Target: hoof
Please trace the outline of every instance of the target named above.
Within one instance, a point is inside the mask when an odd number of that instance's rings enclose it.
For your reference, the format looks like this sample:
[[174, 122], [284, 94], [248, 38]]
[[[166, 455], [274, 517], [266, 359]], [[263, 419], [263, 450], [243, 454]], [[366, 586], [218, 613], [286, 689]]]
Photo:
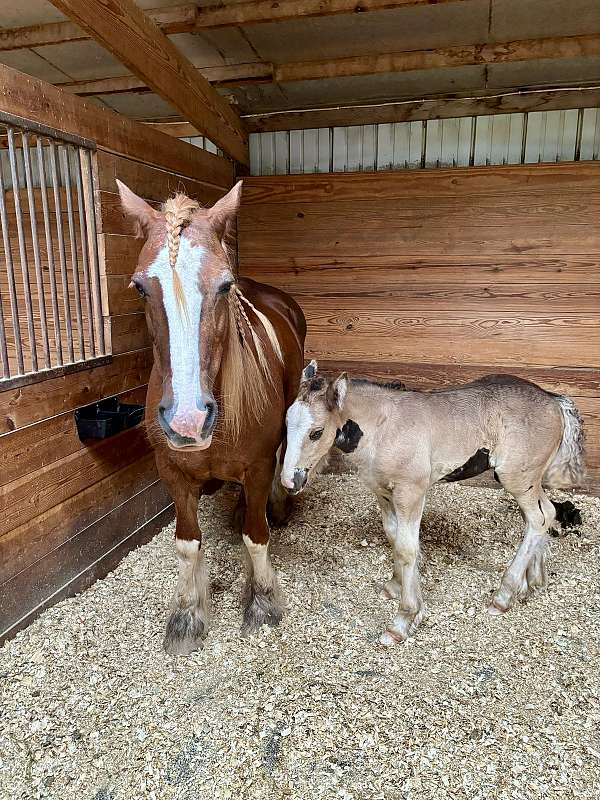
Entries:
[[492, 602], [487, 608], [487, 613], [492, 616], [500, 616], [504, 614], [506, 612], [499, 608]]
[[248, 636], [260, 629], [264, 624], [274, 627], [280, 623], [283, 617], [283, 610], [280, 603], [276, 597], [276, 592], [273, 588], [267, 591], [258, 591], [254, 586], [250, 586], [245, 605], [241, 631], [243, 636]]
[[403, 642], [407, 639], [406, 638], [390, 630], [386, 630], [380, 637], [380, 643], [386, 647], [390, 647]]
[[203, 644], [202, 640], [206, 637], [208, 631], [206, 622], [197, 610], [183, 609], [176, 609], [171, 615], [167, 623], [163, 645], [164, 651], [171, 655], [189, 655], [197, 649], [201, 649]]

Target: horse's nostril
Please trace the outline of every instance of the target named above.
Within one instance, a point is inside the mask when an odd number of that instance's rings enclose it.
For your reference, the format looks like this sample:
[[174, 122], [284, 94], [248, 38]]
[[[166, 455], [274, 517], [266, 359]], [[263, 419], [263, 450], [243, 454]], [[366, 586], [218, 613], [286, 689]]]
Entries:
[[205, 403], [206, 415], [202, 431], [202, 436], [205, 437], [212, 432], [215, 426], [218, 413], [218, 408], [216, 402], [212, 401], [209, 401]]

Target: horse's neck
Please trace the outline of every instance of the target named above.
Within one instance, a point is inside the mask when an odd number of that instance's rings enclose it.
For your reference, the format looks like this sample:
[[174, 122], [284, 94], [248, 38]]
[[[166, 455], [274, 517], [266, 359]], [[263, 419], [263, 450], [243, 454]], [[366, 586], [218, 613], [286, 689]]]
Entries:
[[377, 411], [374, 406], [375, 400], [349, 383], [343, 409], [341, 413], [342, 430], [349, 441], [345, 442], [346, 448], [341, 448], [349, 460], [356, 465], [359, 469], [369, 461], [371, 456], [371, 449], [368, 445], [377, 422]]

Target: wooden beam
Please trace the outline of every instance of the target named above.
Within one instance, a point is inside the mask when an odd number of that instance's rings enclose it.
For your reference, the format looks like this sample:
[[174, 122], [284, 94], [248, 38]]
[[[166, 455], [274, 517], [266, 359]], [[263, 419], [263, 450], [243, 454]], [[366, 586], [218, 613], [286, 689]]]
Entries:
[[218, 94], [152, 21], [132, 0], [98, 0], [92, 4], [84, 0], [51, 0], [52, 4], [82, 27], [157, 94], [170, 103], [186, 118], [234, 159], [244, 164], [249, 162], [247, 136], [238, 115], [223, 97]]
[[[498, 94], [470, 97], [443, 96], [431, 98], [373, 105], [363, 105], [276, 112], [242, 116], [242, 120], [249, 132], [277, 131], [326, 127], [388, 123], [520, 112], [558, 110], [600, 107], [600, 85], [582, 88], [564, 89], [517, 90]], [[173, 133], [172, 135], [186, 136], [195, 135], [190, 133]]]
[[99, 148], [168, 170], [218, 187], [230, 188], [233, 178], [233, 163], [184, 142], [176, 142], [149, 127], [63, 91], [59, 88], [0, 64], [0, 110], [56, 129], [59, 136], [61, 132], [75, 135], [95, 141]]
[[[197, 71], [210, 83], [224, 87], [236, 85], [261, 83], [272, 80], [273, 74], [273, 65], [265, 62], [252, 62], [246, 64], [217, 66], [213, 67], [202, 67]], [[60, 88], [82, 96], [89, 96], [103, 94], [115, 94], [133, 91], [150, 91], [145, 82], [138, 77], [132, 75], [96, 80], [74, 82], [59, 84]]]
[[347, 57], [336, 59], [288, 63], [276, 66], [274, 77], [275, 82], [305, 81], [400, 72], [481, 65], [500, 64], [541, 59], [556, 59], [600, 56], [600, 33], [579, 36], [521, 40], [501, 43], [472, 45]]
[[[463, 2], [467, 0], [278, 0], [246, 0], [226, 6], [216, 4], [199, 8], [193, 4], [151, 10], [146, 12], [153, 22], [160, 27], [165, 34], [177, 33], [231, 26], [245, 25], [341, 14], [363, 13], [436, 3]], [[90, 38], [84, 29], [70, 22], [59, 22], [0, 31], [0, 50], [9, 50], [75, 41]]]
[[176, 138], [191, 137], [196, 137], [202, 135], [193, 126], [186, 122], [164, 122], [160, 123], [156, 122], [154, 123], [144, 123], [148, 126], [163, 133], [167, 134]]

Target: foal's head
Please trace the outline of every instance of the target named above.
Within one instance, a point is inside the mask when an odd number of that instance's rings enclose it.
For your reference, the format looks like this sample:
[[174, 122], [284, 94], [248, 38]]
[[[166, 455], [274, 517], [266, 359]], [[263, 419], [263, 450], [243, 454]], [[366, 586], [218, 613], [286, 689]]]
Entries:
[[317, 376], [317, 362], [312, 360], [303, 372], [297, 398], [287, 411], [287, 444], [284, 464], [281, 475], [281, 484], [298, 494], [306, 485], [311, 471], [324, 458], [335, 443], [340, 440], [342, 424], [342, 411], [348, 385], [348, 379], [345, 372], [333, 380]]
[[211, 208], [202, 208], [188, 196], [178, 195], [166, 201], [160, 210], [156, 210], [117, 180], [124, 212], [135, 220], [138, 232], [146, 239], [131, 283], [144, 299], [148, 328], [154, 344], [155, 362], [163, 379], [163, 391], [158, 413], [158, 421], [172, 448], [205, 449], [210, 446], [219, 410], [212, 390], [226, 344], [228, 323], [232, 310], [230, 293], [235, 293], [235, 278], [226, 247], [226, 233], [238, 210], [241, 194], [241, 181]]

